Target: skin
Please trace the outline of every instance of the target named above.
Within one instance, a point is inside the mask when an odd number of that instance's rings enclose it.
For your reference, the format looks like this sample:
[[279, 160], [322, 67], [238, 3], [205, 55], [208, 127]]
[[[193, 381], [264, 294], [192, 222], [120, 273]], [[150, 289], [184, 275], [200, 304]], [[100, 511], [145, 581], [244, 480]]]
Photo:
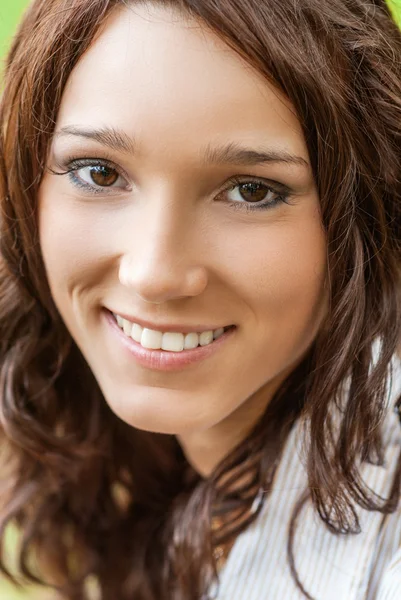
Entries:
[[[39, 193], [40, 244], [52, 295], [63, 319], [99, 383], [107, 403], [119, 417], [136, 428], [176, 435], [189, 461], [204, 476], [208, 476], [220, 460], [245, 437], [263, 413], [275, 391], [303, 357], [321, 327], [326, 311], [326, 240], [322, 226], [318, 195], [301, 126], [289, 101], [203, 25], [164, 7], [144, 5], [116, 10], [76, 66], [65, 89], [45, 175]], [[212, 357], [179, 371], [161, 372], [138, 365], [117, 342], [103, 316], [102, 307], [155, 322], [225, 325], [236, 324], [235, 332]], [[115, 184], [95, 195], [73, 185], [68, 175], [52, 174], [63, 170], [71, 157], [107, 159], [124, 174]], [[262, 185], [286, 185], [290, 190], [289, 201], [264, 210], [246, 211], [248, 199], [230, 178], [262, 179]], [[278, 161], [244, 165], [234, 162], [209, 163], [205, 157], [205, 149], [214, 150], [229, 143], [256, 151], [284, 153], [303, 159], [297, 163]], [[123, 152], [82, 136], [61, 134], [64, 127], [84, 129], [115, 128], [131, 140], [132, 147]], [[93, 169], [87, 166], [75, 173], [89, 182]], [[278, 197], [262, 186], [262, 200]]]

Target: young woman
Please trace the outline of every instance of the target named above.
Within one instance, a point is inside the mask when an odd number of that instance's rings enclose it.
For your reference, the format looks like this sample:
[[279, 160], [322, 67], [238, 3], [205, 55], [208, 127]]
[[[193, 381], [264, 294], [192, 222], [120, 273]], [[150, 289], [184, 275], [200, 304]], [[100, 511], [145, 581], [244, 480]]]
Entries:
[[[401, 331], [400, 284], [401, 246], [401, 35], [383, 2], [362, 0], [188, 0], [153, 2], [104, 0], [34, 0], [25, 16], [8, 58], [1, 108], [0, 188], [1, 210], [0, 314], [1, 532], [14, 522], [21, 532], [17, 575], [42, 583], [62, 598], [116, 600], [297, 600], [397, 600], [401, 589], [400, 440], [401, 366], [395, 354]], [[5, 573], [11, 567], [3, 550], [1, 565]]]

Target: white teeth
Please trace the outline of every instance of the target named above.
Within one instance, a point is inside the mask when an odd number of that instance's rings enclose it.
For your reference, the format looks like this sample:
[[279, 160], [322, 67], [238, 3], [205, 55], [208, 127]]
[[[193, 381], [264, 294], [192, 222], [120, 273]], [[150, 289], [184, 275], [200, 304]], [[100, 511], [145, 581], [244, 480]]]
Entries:
[[124, 333], [128, 336], [132, 335], [131, 334], [132, 328], [132, 323], [124, 319], [123, 320], [123, 327]]
[[207, 332], [202, 332], [199, 336], [199, 342], [201, 346], [205, 346], [209, 344], [213, 341], [213, 331], [205, 331]]
[[154, 349], [158, 350], [161, 349], [162, 343], [163, 333], [150, 329], [144, 328], [142, 334], [140, 343], [144, 348], [149, 349]]
[[159, 350], [161, 349], [166, 351], [179, 352], [186, 350], [194, 349], [199, 346], [206, 346], [223, 335], [225, 328], [220, 328], [213, 331], [210, 330], [199, 333], [192, 332], [187, 334], [172, 332], [162, 332], [144, 328], [138, 324], [129, 321], [114, 313], [113, 314], [119, 326], [124, 332], [128, 336], [147, 349]]
[[187, 349], [192, 349], [196, 348], [199, 344], [199, 335], [196, 333], [187, 333], [185, 337], [184, 344], [184, 348]]
[[184, 334], [180, 333], [167, 332], [163, 334], [162, 341], [161, 349], [169, 351], [181, 352], [184, 348]]
[[224, 332], [224, 328], [220, 328], [216, 330], [215, 330], [213, 334], [213, 336], [214, 340], [218, 339]]
[[141, 342], [141, 340], [143, 329], [140, 325], [136, 324], [133, 324], [131, 335], [131, 336], [134, 340], [135, 341], [139, 343]]

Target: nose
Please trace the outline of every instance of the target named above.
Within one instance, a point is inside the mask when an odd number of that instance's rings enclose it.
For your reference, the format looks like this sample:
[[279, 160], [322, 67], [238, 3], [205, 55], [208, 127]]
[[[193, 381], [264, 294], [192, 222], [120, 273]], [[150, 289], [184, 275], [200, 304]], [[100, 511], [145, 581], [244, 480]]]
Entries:
[[182, 219], [170, 205], [169, 209], [160, 210], [158, 216], [154, 213], [131, 229], [129, 248], [120, 259], [119, 276], [120, 283], [126, 287], [144, 302], [154, 304], [162, 304], [171, 300], [191, 297], [199, 295], [205, 290], [208, 281], [207, 270], [202, 261], [203, 252], [201, 248], [197, 248], [193, 229], [189, 225], [190, 219]]

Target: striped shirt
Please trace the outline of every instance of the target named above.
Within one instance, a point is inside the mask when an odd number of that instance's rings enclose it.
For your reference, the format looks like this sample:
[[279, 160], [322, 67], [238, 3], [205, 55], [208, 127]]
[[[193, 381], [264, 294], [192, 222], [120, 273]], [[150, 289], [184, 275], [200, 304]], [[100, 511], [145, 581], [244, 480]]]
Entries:
[[[314, 600], [401, 600], [401, 502], [396, 512], [386, 515], [356, 507], [360, 522], [361, 532], [357, 534], [335, 535], [329, 532], [310, 502], [304, 505], [295, 531], [294, 548], [295, 564], [301, 583]], [[302, 457], [302, 439], [300, 425], [294, 427], [287, 441], [282, 458], [273, 483], [272, 491], [267, 499], [261, 512], [251, 526], [238, 537], [220, 574], [220, 586], [215, 600], [305, 600], [305, 596], [296, 585], [291, 573], [287, 558], [288, 527], [295, 504], [307, 487], [307, 479]], [[383, 497], [388, 497], [401, 448], [401, 426], [399, 416], [394, 410], [394, 403], [401, 394], [401, 362], [396, 356], [393, 360], [393, 376], [389, 394], [388, 409], [383, 420], [383, 436], [385, 452], [384, 467], [364, 463], [361, 468], [363, 478], [370, 488]], [[217, 587], [210, 591], [217, 593]]]

